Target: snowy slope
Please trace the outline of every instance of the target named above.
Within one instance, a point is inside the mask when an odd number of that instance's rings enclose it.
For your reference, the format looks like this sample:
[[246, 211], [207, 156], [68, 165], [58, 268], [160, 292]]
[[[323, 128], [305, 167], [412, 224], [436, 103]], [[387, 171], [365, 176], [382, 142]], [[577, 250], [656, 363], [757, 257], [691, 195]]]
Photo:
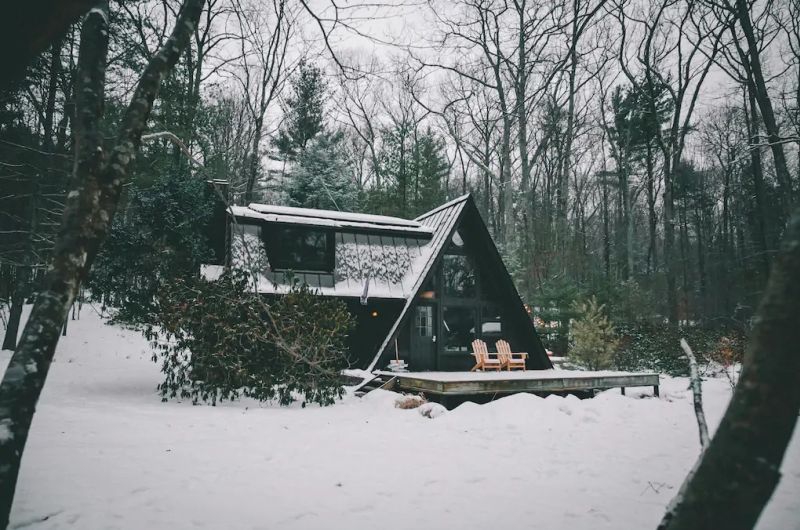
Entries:
[[[467, 404], [432, 420], [412, 410], [394, 409], [394, 393], [375, 391], [363, 399], [348, 397], [331, 408], [280, 408], [247, 401], [215, 407], [161, 401], [154, 391], [160, 375], [140, 334], [104, 324], [87, 306], [80, 321], [70, 322], [68, 337], [63, 338], [35, 419], [24, 461], [12, 517], [12, 528], [151, 529], [184, 528], [341, 529], [345, 528], [418, 529], [631, 529], [654, 528], [698, 453], [697, 433], [685, 379], [664, 379], [661, 399], [639, 399], [610, 391], [591, 400], [514, 395], [483, 406]], [[800, 529], [800, 441], [796, 433], [783, 466], [784, 477], [758, 528], [763, 529]], [[707, 414], [715, 427], [731, 392], [723, 380], [706, 381]], [[1, 352], [0, 362], [5, 365], [9, 352]]]

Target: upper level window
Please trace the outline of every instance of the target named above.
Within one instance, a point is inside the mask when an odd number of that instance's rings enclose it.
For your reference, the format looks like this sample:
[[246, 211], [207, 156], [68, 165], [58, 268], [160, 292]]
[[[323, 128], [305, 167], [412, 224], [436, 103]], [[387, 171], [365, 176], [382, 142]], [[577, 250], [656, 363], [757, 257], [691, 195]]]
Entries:
[[262, 232], [268, 252], [268, 256], [272, 270], [286, 270], [330, 273], [334, 270], [335, 251], [334, 232], [325, 229], [276, 225], [263, 227]]
[[451, 239], [453, 246], [460, 249], [464, 247], [464, 243], [463, 239], [458, 231], [456, 230], [453, 234]]
[[476, 296], [477, 292], [476, 278], [475, 271], [469, 259], [466, 255], [445, 255], [443, 258], [443, 285], [445, 295], [455, 297], [472, 298]]

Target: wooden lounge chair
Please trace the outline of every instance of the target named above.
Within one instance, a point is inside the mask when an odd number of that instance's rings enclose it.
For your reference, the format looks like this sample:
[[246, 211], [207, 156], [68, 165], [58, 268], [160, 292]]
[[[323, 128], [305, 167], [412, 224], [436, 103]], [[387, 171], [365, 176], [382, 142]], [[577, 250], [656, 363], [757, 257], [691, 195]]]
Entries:
[[509, 343], [504, 340], [498, 340], [496, 343], [496, 347], [501, 360], [501, 365], [509, 370], [516, 369], [526, 370], [526, 359], [528, 354], [524, 352], [516, 353], [512, 353]]
[[485, 342], [479, 339], [472, 341], [473, 355], [476, 359], [476, 365], [469, 371], [486, 370], [501, 370], [503, 366], [499, 358], [491, 358]]

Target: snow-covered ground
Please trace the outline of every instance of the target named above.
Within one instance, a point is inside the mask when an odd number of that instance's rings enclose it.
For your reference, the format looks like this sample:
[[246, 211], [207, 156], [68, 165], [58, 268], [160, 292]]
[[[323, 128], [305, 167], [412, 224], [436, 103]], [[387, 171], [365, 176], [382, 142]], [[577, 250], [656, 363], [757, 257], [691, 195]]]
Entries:
[[[394, 409], [395, 394], [378, 390], [361, 399], [349, 396], [333, 407], [283, 408], [246, 401], [214, 407], [160, 401], [154, 390], [161, 377], [141, 334], [104, 324], [87, 306], [78, 321], [70, 322], [68, 336], [62, 338], [35, 420], [24, 457], [10, 528], [161, 529], [205, 528], [318, 529], [370, 528], [393, 529], [633, 529], [654, 528], [699, 452], [698, 438], [686, 379], [663, 379], [661, 399], [638, 399], [631, 390], [626, 397], [613, 390], [588, 400], [518, 394], [482, 406], [468, 403], [430, 420], [416, 410]], [[800, 529], [800, 437], [796, 432], [783, 464], [783, 479], [759, 524], [759, 529]], [[713, 427], [717, 424], [731, 393], [725, 380], [709, 380], [704, 385], [706, 409]], [[0, 360], [3, 366], [10, 355], [3, 351]]]

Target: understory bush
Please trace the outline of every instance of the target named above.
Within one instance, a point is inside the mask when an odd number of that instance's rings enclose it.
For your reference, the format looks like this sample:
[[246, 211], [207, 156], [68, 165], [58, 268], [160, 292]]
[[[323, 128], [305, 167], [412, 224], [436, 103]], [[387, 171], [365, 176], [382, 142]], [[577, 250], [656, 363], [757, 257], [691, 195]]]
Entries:
[[615, 363], [618, 369], [633, 371], [647, 370], [677, 376], [687, 376], [689, 372], [689, 363], [680, 346], [680, 339], [685, 338], [691, 347], [700, 365], [715, 362], [728, 366], [741, 361], [747, 342], [744, 332], [736, 328], [689, 326], [680, 327], [654, 323], [617, 324], [617, 331], [620, 337], [620, 344], [615, 355]]
[[128, 192], [125, 207], [115, 217], [111, 230], [92, 267], [88, 285], [93, 298], [100, 299], [117, 310], [113, 319], [118, 322], [137, 325], [149, 322], [155, 311], [155, 297], [163, 287], [174, 282], [176, 278], [193, 276], [199, 270], [202, 263], [207, 263], [211, 255], [205, 228], [211, 220], [214, 209], [212, 197], [207, 193], [207, 184], [193, 175], [181, 173], [166, 173], [157, 177], [150, 185], [136, 185]]
[[583, 304], [575, 304], [574, 312], [581, 316], [572, 324], [571, 335], [571, 346], [568, 352], [568, 359], [591, 370], [600, 370], [610, 368], [614, 361], [614, 355], [618, 342], [615, 329], [604, 312], [605, 306], [599, 304], [593, 296]]
[[248, 397], [263, 401], [275, 399], [284, 406], [300, 398], [304, 407], [306, 403], [331, 404], [343, 394], [339, 372], [347, 366], [345, 341], [355, 322], [341, 301], [323, 298], [311, 292], [307, 286], [294, 285], [287, 294], [269, 299], [253, 293], [246, 274], [234, 270], [213, 282], [199, 278], [179, 279], [164, 287], [157, 297], [155, 322], [147, 327], [145, 334], [153, 348], [153, 361], [160, 362], [165, 379], [158, 387], [163, 400], [176, 397], [214, 404], [218, 401]]

